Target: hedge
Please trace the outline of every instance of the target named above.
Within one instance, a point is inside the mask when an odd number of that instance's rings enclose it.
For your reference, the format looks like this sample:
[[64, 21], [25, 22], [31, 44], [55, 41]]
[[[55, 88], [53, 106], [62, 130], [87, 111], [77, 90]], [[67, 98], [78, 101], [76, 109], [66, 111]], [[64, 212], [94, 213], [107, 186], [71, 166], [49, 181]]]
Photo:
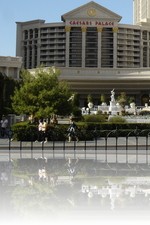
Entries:
[[[120, 124], [104, 123], [92, 123], [79, 122], [78, 124], [77, 122], [79, 140], [93, 140], [93, 139], [98, 137], [115, 136], [121, 136], [123, 137], [128, 135], [133, 136], [139, 135], [143, 136], [147, 136], [150, 132], [150, 124], [134, 124], [124, 123]], [[36, 124], [32, 124], [27, 122], [19, 122], [21, 123], [17, 123], [12, 126], [13, 138], [19, 141], [33, 141], [37, 140], [38, 134], [38, 129]], [[55, 126], [49, 125], [48, 124], [47, 133], [48, 141], [64, 141], [68, 139], [67, 134], [68, 124], [59, 124]]]

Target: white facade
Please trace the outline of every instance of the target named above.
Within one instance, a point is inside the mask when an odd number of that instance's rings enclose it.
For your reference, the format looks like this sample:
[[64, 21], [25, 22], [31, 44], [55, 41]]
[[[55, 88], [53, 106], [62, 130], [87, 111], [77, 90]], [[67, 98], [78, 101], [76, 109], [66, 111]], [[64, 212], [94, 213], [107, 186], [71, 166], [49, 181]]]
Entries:
[[[17, 22], [17, 40], [16, 55], [23, 57], [23, 67], [27, 69], [33, 69], [41, 65], [48, 67], [54, 66], [59, 68], [61, 71], [60, 79], [66, 79], [70, 84], [72, 90], [79, 93], [82, 104], [83, 105], [88, 93], [93, 95], [97, 102], [102, 93], [109, 95], [111, 89], [115, 88], [116, 93], [123, 91], [136, 98], [138, 104], [142, 104], [149, 99], [150, 93], [149, 86], [150, 88], [150, 27], [145, 23], [141, 25], [130, 25], [120, 23], [122, 17], [115, 13], [92, 1], [67, 13], [61, 16], [61, 22], [57, 23], [47, 23], [43, 20], [36, 20], [24, 22]], [[133, 3], [138, 4], [138, 0]]]
[[[90, 2], [61, 16], [62, 22], [58, 23], [47, 23], [43, 20], [36, 20], [24, 22], [17, 22], [17, 42], [16, 55], [23, 57], [23, 67], [27, 69], [35, 68], [41, 65], [41, 64], [47, 67], [51, 66], [62, 67], [71, 67], [86, 68], [90, 67], [95, 68], [131, 68], [150, 67], [150, 27], [146, 24], [142, 26], [138, 25], [126, 25], [120, 23], [121, 16], [101, 6], [94, 2]], [[150, 2], [143, 0], [142, 1], [149, 6]], [[138, 0], [133, 3], [138, 5]]]
[[145, 23], [150, 23], [150, 0], [133, 0], [133, 8], [134, 20], [134, 24], [139, 24], [144, 22]]
[[9, 77], [11, 77], [15, 79], [19, 79], [19, 73], [22, 66], [22, 58], [20, 57], [16, 57], [4, 56], [0, 56], [0, 73], [4, 74]]

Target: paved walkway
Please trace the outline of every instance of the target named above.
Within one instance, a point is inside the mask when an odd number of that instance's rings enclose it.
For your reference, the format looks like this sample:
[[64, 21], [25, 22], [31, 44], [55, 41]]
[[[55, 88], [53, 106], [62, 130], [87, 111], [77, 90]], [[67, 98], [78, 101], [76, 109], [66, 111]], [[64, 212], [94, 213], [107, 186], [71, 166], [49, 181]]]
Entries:
[[[116, 142], [118, 146], [125, 146], [127, 143], [130, 146], [134, 146], [138, 145], [140, 148], [140, 146], [144, 146], [146, 145], [146, 141], [148, 141], [147, 145], [148, 144], [150, 147], [150, 137], [148, 138], [139, 136], [136, 140], [136, 137], [127, 137], [129, 138], [123, 137], [118, 137], [116, 140], [116, 137], [108, 137], [107, 140], [107, 145], [110, 146], [116, 146]], [[105, 146], [106, 144], [106, 139], [102, 137], [96, 140], [86, 141], [88, 147], [89, 144], [90, 146], [92, 145], [94, 146], [97, 141], [97, 144], [101, 146]], [[7, 138], [0, 138], [0, 149], [3, 146], [8, 145], [9, 141], [9, 139]], [[20, 141], [17, 141], [13, 140], [11, 141], [12, 145], [19, 145], [20, 143]], [[73, 145], [74, 141], [70, 142], [69, 144], [67, 140], [65, 141], [66, 145]], [[80, 141], [75, 145], [81, 145], [81, 143], [85, 143], [85, 141]], [[24, 141], [21, 143], [26, 143], [27, 146], [28, 144], [32, 142]], [[39, 145], [41, 145], [41, 142], [34, 142], [34, 144]], [[62, 141], [57, 141], [54, 143], [62, 143]], [[47, 142], [46, 144], [51, 143], [53, 143], [53, 141], [49, 141], [51, 142]]]
[[9, 160], [19, 158], [37, 158], [41, 157], [52, 158], [67, 158], [69, 157], [74, 158], [89, 159], [98, 160], [102, 162], [116, 163], [145, 163], [149, 164], [150, 158], [150, 140], [148, 140], [144, 137], [138, 137], [138, 139], [131, 137], [127, 139], [124, 137], [119, 137], [118, 139], [114, 138], [107, 138], [109, 139], [102, 138], [98, 140], [88, 141], [82, 141], [76, 142], [72, 141], [71, 143], [59, 141], [53, 142], [42, 143], [38, 142], [37, 143], [33, 142], [25, 142], [11, 141], [11, 142], [7, 139], [0, 139], [0, 156], [1, 160]]

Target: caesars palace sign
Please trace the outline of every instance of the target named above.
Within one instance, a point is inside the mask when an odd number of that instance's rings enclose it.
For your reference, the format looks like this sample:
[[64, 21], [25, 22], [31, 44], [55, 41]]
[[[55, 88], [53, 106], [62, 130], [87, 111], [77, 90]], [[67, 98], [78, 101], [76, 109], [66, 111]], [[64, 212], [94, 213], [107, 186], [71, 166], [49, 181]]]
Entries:
[[67, 25], [74, 26], [100, 26], [113, 27], [115, 25], [114, 21], [107, 21], [93, 20], [69, 20], [71, 21], [67, 21]]

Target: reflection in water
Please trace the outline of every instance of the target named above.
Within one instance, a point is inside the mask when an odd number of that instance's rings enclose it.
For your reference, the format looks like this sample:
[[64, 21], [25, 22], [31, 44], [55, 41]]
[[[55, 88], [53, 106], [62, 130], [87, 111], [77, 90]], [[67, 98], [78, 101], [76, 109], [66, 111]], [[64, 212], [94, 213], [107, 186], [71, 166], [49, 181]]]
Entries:
[[136, 220], [136, 224], [142, 220], [146, 225], [146, 221], [149, 221], [150, 199], [150, 170], [149, 165], [143, 164], [107, 164], [90, 160], [70, 159], [41, 159], [22, 159], [11, 162], [0, 162], [0, 195], [1, 203], [0, 207], [1, 217], [8, 222], [17, 224], [20, 219], [26, 224], [29, 224], [32, 220], [32, 224], [38, 224], [38, 222], [51, 220], [54, 223], [68, 223], [70, 224], [81, 221], [86, 224], [90, 223], [94, 220], [95, 224], [100, 221], [115, 223], [120, 220], [126, 224], [131, 220], [133, 225]]
[[143, 210], [146, 209], [150, 209], [150, 177], [132, 177], [130, 178], [122, 177], [122, 180], [118, 180], [116, 176], [114, 181], [111, 181], [105, 177], [106, 181], [107, 184], [99, 187], [96, 185], [82, 185], [82, 193], [86, 194], [88, 198], [93, 199], [91, 198], [96, 198], [96, 202], [98, 199], [98, 204], [104, 200], [101, 199], [107, 199], [105, 200], [109, 202], [111, 211], [112, 210], [117, 209], [129, 209], [131, 208], [135, 210], [135, 209], [139, 209]]

